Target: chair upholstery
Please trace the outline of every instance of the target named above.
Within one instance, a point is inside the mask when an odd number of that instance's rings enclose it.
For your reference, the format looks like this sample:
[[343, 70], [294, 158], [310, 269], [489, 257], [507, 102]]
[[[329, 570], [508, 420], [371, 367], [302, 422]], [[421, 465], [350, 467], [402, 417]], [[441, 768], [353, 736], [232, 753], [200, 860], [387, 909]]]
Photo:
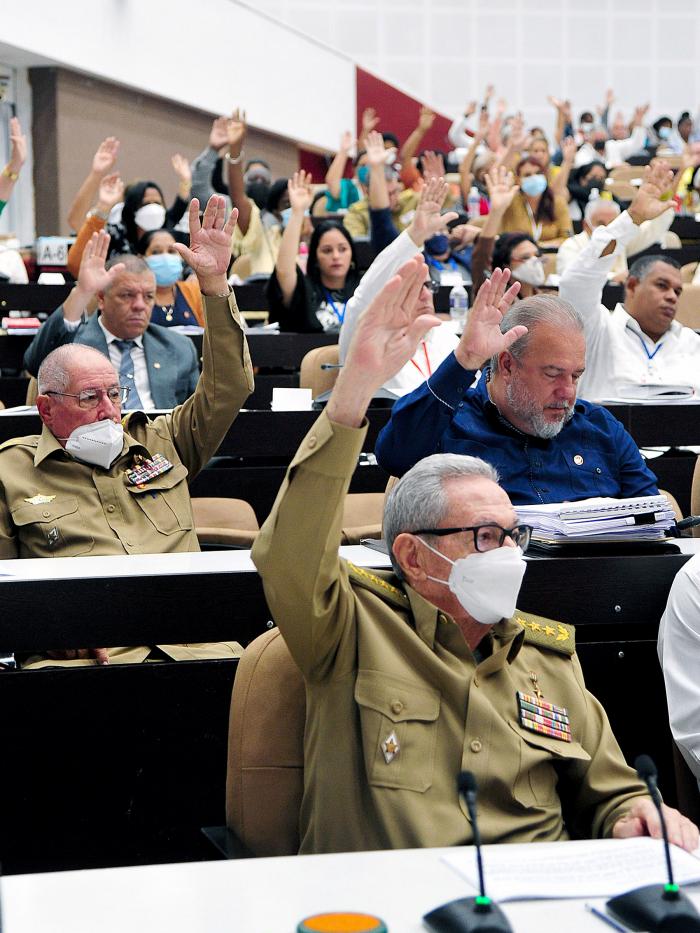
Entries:
[[659, 493], [666, 496], [670, 504], [675, 516], [676, 520], [679, 521], [683, 518], [683, 515], [680, 506], [675, 497], [671, 493], [666, 490], [659, 488]]
[[241, 547], [251, 547], [259, 530], [258, 520], [251, 505], [244, 500], [233, 498], [204, 497], [192, 499], [192, 507], [195, 523], [195, 530], [200, 544], [212, 544], [231, 545]]
[[342, 524], [341, 544], [359, 544], [362, 538], [381, 538], [384, 500], [384, 493], [351, 493], [346, 496]]
[[36, 377], [30, 376], [29, 381], [27, 386], [26, 405], [35, 405], [38, 393], [38, 385]]
[[683, 265], [681, 268], [681, 276], [683, 284], [691, 284], [698, 266], [698, 262], [692, 262]]
[[294, 663], [279, 630], [274, 629], [258, 637], [247, 647], [239, 661], [233, 688], [229, 724], [227, 780], [226, 785], [226, 824], [255, 856], [272, 856], [295, 854], [299, 847], [299, 816], [303, 790], [305, 691], [302, 675]]
[[301, 362], [299, 384], [301, 388], [310, 388], [314, 399], [323, 393], [332, 389], [336, 381], [338, 373], [338, 368], [328, 370], [320, 369], [323, 364], [337, 365], [339, 361], [339, 348], [336, 344], [327, 346], [317, 347], [307, 352]]
[[682, 288], [682, 292], [678, 300], [676, 315], [676, 320], [680, 323], [692, 328], [700, 328], [700, 285], [683, 284]]

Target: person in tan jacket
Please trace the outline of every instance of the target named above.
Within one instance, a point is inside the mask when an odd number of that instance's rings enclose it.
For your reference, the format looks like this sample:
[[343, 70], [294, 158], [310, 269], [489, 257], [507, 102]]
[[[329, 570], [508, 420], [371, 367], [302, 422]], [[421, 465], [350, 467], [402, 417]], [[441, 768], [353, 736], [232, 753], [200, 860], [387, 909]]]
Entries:
[[[105, 355], [93, 348], [72, 344], [58, 348], [45, 358], [39, 370], [37, 405], [43, 426], [41, 435], [17, 438], [0, 445], [0, 558], [170, 553], [199, 550], [194, 527], [188, 484], [213, 455], [253, 386], [252, 368], [236, 302], [226, 280], [230, 240], [236, 217], [235, 210], [225, 224], [223, 197], [211, 197], [200, 226], [197, 200], [190, 205], [191, 246], [177, 248], [197, 274], [207, 321], [203, 339], [203, 369], [194, 394], [170, 413], [150, 419], [141, 411], [130, 412], [122, 421], [121, 410], [128, 388]], [[151, 649], [125, 649], [138, 654], [121, 660], [141, 660]], [[104, 662], [109, 657], [105, 649], [96, 649], [96, 657]]]
[[[602, 707], [585, 688], [570, 626], [517, 611], [516, 600], [524, 567], [518, 545], [526, 546], [529, 536], [489, 466], [477, 458], [439, 455], [425, 459], [397, 483], [385, 507], [384, 530], [394, 573], [361, 569], [338, 557], [343, 503], [367, 429], [365, 412], [375, 390], [411, 357], [421, 336], [437, 322], [420, 311], [419, 294], [427, 274], [419, 258], [409, 261], [380, 292], [361, 319], [328, 406], [300, 446], [252, 552], [272, 614], [306, 683], [305, 786], [301, 812], [302, 853], [465, 844], [473, 841], [472, 827], [455, 781], [462, 768], [472, 770], [479, 784], [481, 836], [488, 843], [567, 839], [570, 835], [619, 837], [660, 833], [656, 811], [641, 782], [625, 763]], [[502, 335], [498, 325], [519, 286], [505, 290], [509, 274], [496, 270], [470, 312], [478, 321], [471, 350], [475, 364], [508, 347], [525, 329], [521, 325]], [[665, 810], [672, 840], [692, 850], [699, 840], [696, 827], [676, 811]]]

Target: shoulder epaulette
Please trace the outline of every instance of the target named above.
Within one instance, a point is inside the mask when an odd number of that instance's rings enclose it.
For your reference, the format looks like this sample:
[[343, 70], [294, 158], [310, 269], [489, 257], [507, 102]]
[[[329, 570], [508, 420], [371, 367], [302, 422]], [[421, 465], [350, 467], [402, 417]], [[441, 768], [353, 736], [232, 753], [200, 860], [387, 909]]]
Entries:
[[133, 422], [138, 422], [147, 423], [149, 419], [147, 415], [142, 411], [138, 410], [134, 410], [126, 413], [122, 418], [121, 422], [124, 430], [128, 430], [129, 425]]
[[359, 567], [348, 561], [347, 563], [350, 577], [354, 582], [376, 593], [402, 609], [408, 609], [410, 605], [407, 595], [400, 589], [381, 577], [364, 568]]
[[569, 625], [529, 613], [517, 611], [512, 618], [524, 628], [524, 641], [570, 656], [575, 653], [575, 628]]
[[0, 451], [12, 447], [21, 445], [33, 447], [37, 447], [39, 435], [31, 435], [29, 436], [17, 437], [9, 439], [0, 444]]

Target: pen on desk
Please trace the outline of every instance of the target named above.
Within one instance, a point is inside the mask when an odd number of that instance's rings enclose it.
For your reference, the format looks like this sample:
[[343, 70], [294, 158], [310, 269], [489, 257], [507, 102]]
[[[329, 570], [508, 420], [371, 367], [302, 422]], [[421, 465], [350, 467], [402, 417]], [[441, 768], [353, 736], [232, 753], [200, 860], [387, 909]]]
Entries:
[[586, 903], [584, 908], [613, 929], [622, 933], [628, 933], [627, 928], [621, 925], [606, 914], [590, 904]]

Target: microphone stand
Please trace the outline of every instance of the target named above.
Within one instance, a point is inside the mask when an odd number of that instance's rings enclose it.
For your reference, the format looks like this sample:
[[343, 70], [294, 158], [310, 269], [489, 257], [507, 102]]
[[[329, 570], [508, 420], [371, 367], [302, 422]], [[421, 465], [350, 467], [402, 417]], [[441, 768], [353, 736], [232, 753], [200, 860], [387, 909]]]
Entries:
[[485, 894], [481, 841], [478, 825], [476, 806], [476, 781], [472, 772], [461, 772], [458, 778], [458, 791], [464, 797], [472, 824], [479, 882], [479, 896], [457, 899], [435, 909], [424, 915], [423, 921], [427, 928], [435, 933], [472, 933], [477, 930], [481, 933], [512, 933], [512, 927], [502, 910]]
[[630, 930], [654, 933], [693, 933], [700, 930], [700, 916], [693, 904], [674, 881], [667, 830], [658, 789], [656, 768], [649, 756], [641, 755], [635, 762], [636, 773], [646, 784], [660, 817], [668, 879], [666, 884], [649, 885], [626, 892], [607, 901], [606, 906], [611, 916], [625, 924]]

